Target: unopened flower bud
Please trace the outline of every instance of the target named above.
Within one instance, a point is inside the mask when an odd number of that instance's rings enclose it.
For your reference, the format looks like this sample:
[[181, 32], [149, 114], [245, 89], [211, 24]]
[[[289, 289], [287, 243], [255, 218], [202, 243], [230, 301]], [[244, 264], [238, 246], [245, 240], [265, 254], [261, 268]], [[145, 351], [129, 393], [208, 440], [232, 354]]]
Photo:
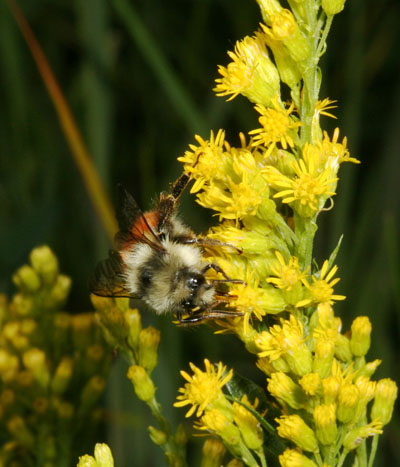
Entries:
[[224, 444], [220, 440], [216, 438], [207, 438], [203, 445], [202, 452], [203, 455], [201, 463], [201, 467], [219, 467], [222, 465], [222, 461], [226, 451]]
[[56, 257], [52, 251], [48, 246], [44, 245], [45, 246], [38, 247], [32, 250], [30, 254], [30, 260], [31, 264], [34, 269], [38, 274], [42, 280], [43, 284], [48, 285], [52, 284], [55, 280], [59, 272], [58, 261]]
[[287, 449], [279, 456], [279, 460], [281, 467], [317, 467], [317, 465], [310, 459], [298, 451], [294, 449]]
[[104, 443], [97, 443], [95, 446], [94, 452], [94, 456], [98, 467], [112, 467], [114, 466], [114, 462], [112, 454], [110, 449], [108, 445]]
[[348, 384], [341, 387], [338, 395], [337, 418], [339, 421], [345, 424], [352, 422], [357, 422], [354, 419], [356, 413], [359, 400], [359, 390], [354, 384]]
[[59, 306], [64, 303], [68, 296], [72, 283], [71, 278], [63, 274], [59, 274], [56, 279], [55, 283], [51, 289], [48, 299], [50, 306]]
[[150, 402], [153, 398], [155, 393], [155, 387], [153, 382], [146, 371], [142, 366], [133, 365], [128, 368], [127, 376], [133, 384], [135, 392], [138, 398], [146, 402]]
[[141, 330], [139, 336], [139, 356], [138, 360], [140, 365], [144, 367], [148, 371], [149, 375], [157, 365], [158, 355], [158, 348], [160, 340], [160, 331], [151, 326], [150, 326], [146, 328]]
[[371, 419], [379, 419], [385, 426], [391, 419], [393, 411], [394, 403], [397, 397], [398, 389], [396, 383], [392, 380], [388, 378], [377, 381], [375, 393], [375, 397], [373, 405], [371, 411]]
[[183, 423], [179, 423], [177, 428], [175, 436], [175, 440], [178, 445], [180, 446], [184, 446], [188, 443], [189, 439], [189, 435], [188, 431]]
[[238, 446], [240, 442], [241, 437], [239, 429], [226, 417], [223, 413], [216, 409], [212, 409], [205, 412], [201, 419], [201, 421], [205, 427], [219, 435], [223, 440], [226, 445], [231, 446]]
[[17, 314], [21, 316], [25, 316], [30, 315], [33, 309], [33, 300], [32, 296], [28, 296], [21, 293], [16, 293], [13, 297], [11, 302], [10, 309]]
[[59, 395], [64, 393], [71, 379], [73, 371], [74, 364], [74, 360], [68, 356], [64, 356], [61, 360], [56, 369], [55, 373], [51, 382], [51, 388], [54, 393]]
[[323, 9], [327, 16], [330, 16], [335, 15], [339, 13], [344, 9], [344, 5], [346, 1], [347, 0], [322, 0], [321, 5]]
[[335, 355], [340, 361], [345, 362], [349, 362], [352, 360], [353, 356], [350, 347], [350, 342], [347, 336], [344, 335], [339, 333], [337, 336], [335, 344]]
[[313, 431], [304, 421], [299, 415], [290, 415], [288, 416], [283, 416], [275, 420], [278, 424], [277, 430], [280, 437], [288, 439], [294, 443], [300, 448], [309, 452], [314, 452], [318, 451], [318, 443]]
[[91, 456], [89, 455], [79, 456], [79, 461], [77, 465], [77, 467], [98, 467], [96, 460]]
[[351, 328], [351, 332], [350, 347], [353, 354], [357, 357], [365, 356], [369, 349], [370, 345], [371, 334], [372, 328], [371, 323], [368, 317], [364, 316], [358, 316], [353, 322]]
[[41, 287], [40, 279], [36, 271], [32, 267], [27, 265], [23, 265], [16, 271], [12, 278], [14, 283], [21, 291], [29, 293], [33, 293], [37, 291]]
[[35, 379], [42, 388], [47, 388], [50, 380], [50, 375], [45, 352], [40, 349], [36, 348], [31, 348], [24, 353], [22, 357], [24, 365], [33, 375]]
[[278, 0], [256, 0], [259, 5], [261, 12], [262, 17], [265, 23], [270, 24], [271, 20], [270, 19], [272, 15], [279, 13], [282, 9], [282, 8]]
[[336, 441], [338, 430], [337, 432], [336, 417], [336, 404], [330, 404], [328, 405], [322, 405], [315, 407], [313, 414], [315, 424], [316, 434], [317, 438], [321, 444], [326, 445], [334, 444]]
[[277, 372], [272, 374], [270, 378], [267, 379], [268, 384], [267, 387], [268, 390], [273, 396], [286, 403], [291, 407], [295, 409], [299, 409], [305, 406], [306, 400], [306, 396], [301, 387], [296, 384], [289, 376], [281, 372]]
[[27, 426], [23, 418], [19, 416], [13, 416], [7, 423], [7, 427], [9, 431], [17, 441], [18, 441], [24, 446], [30, 449], [33, 449], [35, 444], [35, 439], [33, 435]]
[[100, 376], [96, 375], [91, 377], [84, 387], [81, 393], [81, 406], [83, 410], [87, 410], [93, 407], [96, 403], [104, 391], [106, 384], [105, 379]]
[[290, 55], [295, 62], [303, 62], [310, 54], [310, 45], [306, 37], [301, 32], [291, 11], [286, 9], [282, 9], [281, 12], [272, 17], [271, 27], [274, 39], [281, 40], [287, 49]]
[[256, 450], [260, 448], [263, 444], [264, 437], [262, 429], [256, 417], [248, 410], [243, 406], [235, 402], [233, 403], [234, 413], [234, 420], [240, 431], [243, 439], [245, 443], [248, 448]]
[[324, 336], [316, 340], [315, 353], [313, 365], [313, 371], [320, 374], [321, 378], [325, 378], [330, 374], [335, 350], [335, 343], [333, 339], [328, 338], [328, 336]]
[[167, 434], [163, 431], [156, 428], [152, 426], [149, 426], [148, 429], [150, 437], [153, 443], [157, 445], [162, 445], [166, 443], [167, 441]]
[[127, 323], [129, 329], [128, 340], [128, 344], [131, 349], [135, 349], [138, 344], [139, 335], [142, 329], [141, 322], [141, 316], [138, 309], [134, 309], [128, 308], [125, 312], [124, 316]]
[[299, 381], [300, 386], [301, 386], [306, 394], [310, 396], [315, 396], [320, 394], [321, 390], [321, 379], [319, 374], [317, 373], [309, 373], [301, 378]]
[[322, 380], [324, 400], [325, 404], [331, 404], [335, 403], [338, 395], [341, 383], [339, 378], [335, 376], [328, 376], [328, 377]]

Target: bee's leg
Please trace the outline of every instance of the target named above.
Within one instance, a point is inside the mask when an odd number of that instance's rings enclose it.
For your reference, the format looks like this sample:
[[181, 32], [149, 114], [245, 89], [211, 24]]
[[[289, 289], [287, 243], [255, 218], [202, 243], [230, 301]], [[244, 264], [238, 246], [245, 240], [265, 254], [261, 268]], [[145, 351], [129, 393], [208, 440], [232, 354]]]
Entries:
[[242, 254], [243, 250], [230, 243], [226, 242], [222, 242], [216, 239], [212, 239], [207, 237], [202, 237], [204, 238], [191, 238], [184, 241], [184, 243], [191, 244], [195, 244], [201, 246], [207, 247], [207, 246], [211, 247], [216, 246], [225, 246], [234, 249], [238, 254]]
[[159, 202], [158, 206], [160, 215], [158, 224], [157, 228], [159, 232], [163, 232], [165, 224], [167, 223], [172, 214], [176, 211], [177, 205], [184, 191], [189, 183], [191, 179], [189, 175], [184, 172], [174, 183], [171, 187], [170, 193], [161, 193]]
[[188, 317], [179, 319], [179, 323], [183, 325], [198, 324], [206, 320], [215, 319], [219, 319], [229, 317], [236, 317], [243, 316], [244, 313], [236, 311], [230, 310], [208, 310], [195, 314]]
[[233, 279], [229, 278], [219, 265], [215, 263], [208, 263], [203, 269], [201, 272], [204, 274], [210, 269], [214, 269], [217, 273], [219, 273], [223, 275], [225, 279], [216, 279], [212, 281], [212, 286], [218, 283], [237, 283], [245, 285], [245, 281], [237, 279]]

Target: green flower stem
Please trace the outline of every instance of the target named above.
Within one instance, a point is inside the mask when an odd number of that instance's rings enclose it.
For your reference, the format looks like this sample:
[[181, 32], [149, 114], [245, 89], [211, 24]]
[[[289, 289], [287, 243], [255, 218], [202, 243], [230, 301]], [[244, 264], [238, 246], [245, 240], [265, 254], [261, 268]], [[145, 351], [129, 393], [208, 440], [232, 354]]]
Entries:
[[348, 451], [345, 450], [341, 455], [336, 466], [337, 467], [342, 467], [342, 466], [344, 462], [346, 457], [347, 457]]
[[262, 448], [256, 451], [255, 451], [261, 462], [261, 467], [267, 467], [267, 463], [265, 457], [263, 449]]
[[295, 255], [298, 257], [303, 270], [307, 267], [311, 265], [312, 257], [313, 243], [316, 231], [317, 231], [316, 217], [309, 219], [302, 217], [295, 213], [295, 232], [298, 238], [298, 242], [296, 246]]
[[[356, 456], [358, 461], [358, 465], [361, 467], [365, 466], [366, 467], [368, 462], [367, 459], [366, 440], [364, 440], [357, 449], [356, 452]], [[363, 423], [367, 423], [366, 419]]]
[[149, 407], [161, 430], [166, 434], [167, 438], [166, 442], [160, 446], [166, 454], [168, 453], [174, 455], [167, 457], [168, 461], [173, 458], [173, 463], [168, 462], [175, 467], [184, 467], [187, 465], [185, 457], [181, 447], [178, 446], [176, 442], [170, 425], [167, 419], [163, 416], [161, 406], [158, 402], [154, 396], [153, 399], [147, 403]]
[[319, 466], [323, 466], [324, 463], [319, 452], [315, 452], [314, 455], [315, 458]]
[[330, 30], [332, 24], [333, 18], [333, 16], [327, 16], [326, 22], [323, 31], [317, 50], [317, 56], [320, 57], [324, 53], [326, 46], [326, 40]]
[[368, 467], [372, 467], [373, 465], [377, 449], [379, 440], [379, 435], [375, 435], [373, 438], [372, 443], [370, 455], [368, 463]]

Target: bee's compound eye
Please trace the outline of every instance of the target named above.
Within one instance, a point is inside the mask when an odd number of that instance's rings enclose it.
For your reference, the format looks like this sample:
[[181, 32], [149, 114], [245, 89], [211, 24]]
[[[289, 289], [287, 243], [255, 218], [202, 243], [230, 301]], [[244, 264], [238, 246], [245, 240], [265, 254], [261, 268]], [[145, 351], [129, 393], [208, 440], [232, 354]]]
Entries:
[[204, 276], [203, 276], [200, 274], [192, 274], [187, 280], [187, 287], [192, 290], [195, 290], [202, 285], [205, 281]]

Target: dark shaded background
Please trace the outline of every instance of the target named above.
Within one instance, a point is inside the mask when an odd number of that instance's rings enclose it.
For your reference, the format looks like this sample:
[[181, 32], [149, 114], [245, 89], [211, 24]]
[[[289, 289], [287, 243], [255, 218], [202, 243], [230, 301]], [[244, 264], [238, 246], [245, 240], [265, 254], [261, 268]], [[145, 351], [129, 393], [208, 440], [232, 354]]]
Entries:
[[[240, 97], [228, 103], [211, 92], [218, 64], [227, 64], [226, 50], [233, 48], [235, 41], [256, 30], [260, 17], [256, 2], [251, 0], [76, 0], [19, 0], [19, 4], [37, 36], [67, 98], [105, 184], [112, 194], [117, 182], [123, 182], [145, 209], [154, 197], [179, 175], [181, 169], [175, 158], [184, 152], [196, 132], [207, 138], [211, 129], [227, 128], [227, 140], [236, 145], [238, 131], [247, 131], [256, 125], [256, 115], [248, 101]], [[362, 166], [342, 165], [335, 209], [321, 215], [315, 255], [320, 262], [330, 254], [342, 232], [345, 236], [338, 259], [340, 282], [337, 290], [349, 298], [337, 308], [347, 330], [354, 316], [368, 314], [373, 324], [373, 341], [369, 357], [384, 359], [376, 378], [388, 377], [399, 380], [399, 342], [400, 294], [399, 271], [400, 27], [400, 3], [396, 0], [351, 0], [334, 22], [328, 41], [328, 51], [322, 62], [323, 84], [321, 96], [339, 100], [338, 122], [324, 120], [327, 129], [340, 125], [342, 136], [347, 135], [351, 154], [362, 161]], [[27, 259], [28, 252], [38, 244], [48, 243], [59, 257], [63, 271], [73, 277], [74, 285], [67, 309], [73, 311], [90, 309], [86, 282], [98, 259], [105, 256], [109, 244], [90, 202], [59, 125], [56, 114], [30, 54], [4, 2], [0, 3], [0, 213], [0, 291], [12, 292], [11, 273]], [[178, 416], [170, 407], [181, 382], [178, 372], [190, 360], [199, 365], [204, 356], [227, 363], [246, 375], [254, 376], [240, 343], [228, 336], [215, 338], [205, 326], [193, 331], [176, 330], [168, 319], [159, 319], [144, 313], [145, 324], [152, 323], [162, 329], [161, 362], [155, 374], [165, 411], [174, 419]], [[116, 411], [104, 431], [119, 467], [131, 465], [140, 466], [163, 465], [163, 459], [147, 439], [146, 426], [152, 422], [146, 409], [137, 404], [125, 376], [125, 366], [119, 362], [108, 391], [107, 404]], [[400, 438], [400, 427], [398, 415], [383, 436], [376, 465], [400, 465], [400, 452], [395, 440]], [[187, 223], [199, 231], [205, 231], [212, 217], [186, 194], [181, 211]], [[190, 458], [195, 459], [198, 448], [194, 447]], [[129, 4], [131, 17], [123, 8]]]

